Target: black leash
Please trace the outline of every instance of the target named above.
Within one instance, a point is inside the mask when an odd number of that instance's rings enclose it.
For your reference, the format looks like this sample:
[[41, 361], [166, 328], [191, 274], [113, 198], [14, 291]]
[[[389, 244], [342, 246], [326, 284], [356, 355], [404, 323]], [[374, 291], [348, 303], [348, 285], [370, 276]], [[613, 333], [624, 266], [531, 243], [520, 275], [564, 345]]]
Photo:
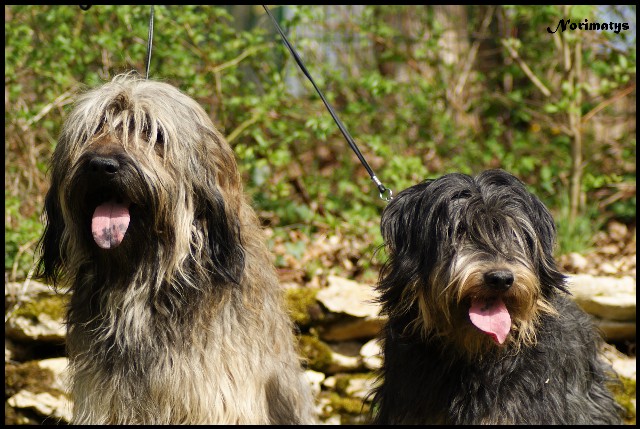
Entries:
[[[279, 33], [284, 43], [291, 53], [299, 67], [312, 84], [317, 92], [348, 143], [368, 173], [380, 192], [380, 198], [388, 202], [392, 199], [392, 193], [391, 189], [386, 188], [377, 177], [363, 156], [353, 139], [340, 120], [337, 115], [316, 84], [296, 51], [290, 43], [286, 36], [266, 5], [262, 6], [271, 19]], [[384, 195], [388, 190], [388, 196]]]
[[148, 81], [152, 49], [153, 32], [154, 16], [154, 7], [155, 6], [151, 5], [150, 14], [149, 26], [148, 39], [147, 49], [146, 66], [146, 78]]
[[[312, 84], [317, 92], [348, 143], [360, 161], [367, 171], [379, 191], [380, 198], [388, 202], [392, 199], [392, 190], [385, 187], [377, 177], [367, 162], [349, 133], [313, 79], [296, 51], [290, 43], [286, 36], [266, 5], [262, 6], [273, 22], [284, 42], [302, 71]], [[154, 6], [151, 4], [146, 61], [146, 72], [145, 76], [148, 81], [152, 49], [154, 18]], [[82, 10], [87, 11], [92, 5], [79, 5]], [[388, 195], [384, 195], [388, 192]]]
[[[153, 31], [154, 17], [154, 6], [151, 4], [148, 37], [147, 49], [146, 62], [146, 70], [145, 77], [148, 81], [149, 75], [150, 65], [152, 49]], [[93, 5], [79, 5], [80, 9], [84, 11], [88, 11]]]

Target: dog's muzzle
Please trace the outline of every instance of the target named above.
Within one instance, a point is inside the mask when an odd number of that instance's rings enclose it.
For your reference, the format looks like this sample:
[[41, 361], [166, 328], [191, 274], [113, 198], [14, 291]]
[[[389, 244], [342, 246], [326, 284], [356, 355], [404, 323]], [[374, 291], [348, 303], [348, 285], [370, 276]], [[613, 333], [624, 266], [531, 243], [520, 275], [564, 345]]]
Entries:
[[511, 317], [499, 293], [507, 291], [514, 284], [514, 274], [509, 270], [494, 270], [484, 273], [483, 278], [486, 287], [497, 294], [489, 297], [479, 297], [472, 300], [469, 310], [469, 317], [471, 322], [479, 329], [489, 336], [496, 342], [500, 344], [504, 343], [511, 329]]

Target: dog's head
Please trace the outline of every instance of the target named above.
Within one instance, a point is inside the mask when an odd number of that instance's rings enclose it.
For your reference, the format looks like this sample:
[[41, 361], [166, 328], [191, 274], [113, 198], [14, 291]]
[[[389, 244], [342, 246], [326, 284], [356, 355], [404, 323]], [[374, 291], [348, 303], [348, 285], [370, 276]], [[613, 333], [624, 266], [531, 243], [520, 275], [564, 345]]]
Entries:
[[554, 312], [546, 300], [556, 289], [565, 290], [564, 277], [558, 270], [553, 257], [556, 229], [550, 213], [537, 197], [528, 192], [524, 184], [512, 175], [502, 170], [488, 170], [474, 177], [456, 173], [429, 180], [404, 190], [387, 206], [382, 215], [381, 230], [390, 258], [382, 269], [379, 285], [383, 307], [389, 315], [408, 316], [412, 327], [421, 329], [424, 334], [447, 336], [461, 344], [468, 350], [478, 351], [495, 344], [520, 344], [535, 341], [535, 322], [542, 312]]
[[137, 265], [145, 260], [165, 269], [167, 277], [179, 272], [186, 258], [211, 261], [207, 268], [220, 280], [238, 283], [243, 269], [244, 257], [240, 240], [237, 213], [241, 204], [242, 192], [240, 177], [232, 151], [201, 107], [192, 99], [169, 84], [145, 80], [127, 75], [119, 75], [110, 82], [81, 95], [65, 122], [51, 161], [52, 184], [45, 200], [46, 228], [41, 244], [40, 276], [55, 282], [67, 271], [89, 263], [107, 270], [119, 270]]

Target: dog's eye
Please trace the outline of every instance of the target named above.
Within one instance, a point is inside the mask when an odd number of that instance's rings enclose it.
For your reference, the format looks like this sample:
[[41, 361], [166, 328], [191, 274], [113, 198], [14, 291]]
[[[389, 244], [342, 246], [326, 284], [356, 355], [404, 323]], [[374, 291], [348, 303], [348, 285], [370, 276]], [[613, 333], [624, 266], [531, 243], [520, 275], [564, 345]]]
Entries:
[[527, 247], [531, 252], [532, 252], [534, 248], [535, 244], [534, 240], [528, 235], [525, 236]]
[[98, 124], [93, 132], [93, 135], [97, 135], [104, 131], [107, 126], [107, 121], [105, 117], [102, 117], [102, 118]]
[[471, 194], [469, 190], [463, 190], [453, 195], [451, 199], [453, 201], [451, 202], [455, 202], [457, 200], [463, 199], [467, 199], [471, 197]]
[[136, 124], [134, 118], [130, 118], [130, 119], [127, 124], [128, 132], [130, 135], [136, 132]]

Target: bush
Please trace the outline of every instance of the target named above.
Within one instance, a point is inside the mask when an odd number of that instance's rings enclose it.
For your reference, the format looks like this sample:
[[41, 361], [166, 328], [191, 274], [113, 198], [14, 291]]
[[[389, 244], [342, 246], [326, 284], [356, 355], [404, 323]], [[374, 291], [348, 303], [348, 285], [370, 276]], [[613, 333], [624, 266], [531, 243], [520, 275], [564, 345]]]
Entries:
[[[452, 106], [451, 89], [460, 73], [456, 66], [445, 63], [440, 55], [444, 27], [433, 6], [352, 6], [360, 12], [351, 16], [349, 7], [287, 6], [289, 16], [281, 21], [313, 75], [382, 182], [395, 193], [426, 178], [453, 171], [475, 173], [485, 168], [504, 167], [521, 178], [560, 217], [563, 197], [567, 193], [570, 158], [568, 137], [533, 118], [529, 99], [535, 101], [537, 90], [514, 63], [509, 65], [489, 46], [494, 66], [489, 70], [473, 68], [465, 94], [468, 100], [465, 106]], [[308, 235], [321, 230], [360, 236], [364, 224], [377, 237], [367, 250], [372, 252], [380, 243], [377, 222], [385, 204], [311, 86], [298, 69], [262, 11], [247, 6], [250, 20], [237, 21], [234, 7], [208, 6], [156, 6], [151, 77], [172, 83], [199, 101], [235, 149], [246, 187], [265, 223], [279, 229], [303, 228]], [[149, 10], [148, 6], [95, 6], [85, 13], [76, 6], [5, 6], [6, 170], [5, 271], [15, 266], [18, 278], [28, 271], [27, 256], [41, 231], [39, 217], [47, 187], [46, 168], [65, 113], [77, 88], [96, 85], [123, 71], [144, 70]], [[615, 173], [635, 186], [635, 166], [619, 161], [635, 155], [635, 140], [630, 131], [627, 137], [611, 143], [613, 149], [605, 152], [597, 145], [588, 146], [584, 192], [591, 196], [613, 182]], [[544, 48], [550, 42], [525, 23], [550, 21], [561, 9], [551, 6], [543, 8], [505, 7], [496, 12], [496, 21], [522, 28], [521, 37], [533, 64], [552, 62]], [[611, 51], [612, 66], [607, 69], [606, 54], [585, 52], [599, 78], [608, 80], [613, 91], [628, 81], [634, 62], [621, 63], [619, 53]], [[613, 203], [607, 215], [635, 217], [635, 199], [626, 198]], [[480, 6], [469, 8], [469, 29], [477, 27], [486, 9]], [[509, 78], [518, 83], [502, 95], [502, 82]], [[561, 120], [562, 106], [547, 104], [560, 113], [548, 115]], [[411, 32], [397, 23], [412, 22]], [[284, 8], [276, 7], [276, 15], [283, 16]], [[594, 103], [586, 99], [585, 111]], [[342, 19], [327, 19], [342, 13]], [[590, 213], [584, 222], [595, 220]], [[635, 47], [628, 57], [635, 59]]]

